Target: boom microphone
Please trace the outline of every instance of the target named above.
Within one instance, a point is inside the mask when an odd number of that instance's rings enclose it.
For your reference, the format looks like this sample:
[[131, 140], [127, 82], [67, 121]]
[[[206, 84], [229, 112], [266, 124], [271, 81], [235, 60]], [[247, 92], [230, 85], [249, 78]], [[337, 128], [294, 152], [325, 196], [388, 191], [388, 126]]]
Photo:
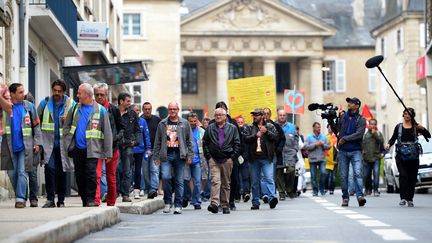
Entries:
[[381, 62], [383, 61], [384, 57], [381, 55], [377, 55], [379, 56], [375, 56], [371, 58], [366, 61], [365, 66], [370, 69], [371, 68], [378, 67]]
[[311, 111], [317, 110], [320, 106], [318, 103], [312, 103], [308, 105], [308, 110]]

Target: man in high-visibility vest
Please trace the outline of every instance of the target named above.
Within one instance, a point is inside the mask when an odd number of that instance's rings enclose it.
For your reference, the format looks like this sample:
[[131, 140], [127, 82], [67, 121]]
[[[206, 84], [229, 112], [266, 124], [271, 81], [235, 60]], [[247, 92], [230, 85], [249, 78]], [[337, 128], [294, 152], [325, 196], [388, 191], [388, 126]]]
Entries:
[[90, 84], [84, 83], [79, 86], [77, 95], [79, 102], [74, 110], [68, 114], [63, 126], [64, 144], [64, 148], [68, 152], [68, 156], [73, 158], [75, 170], [75, 175], [79, 193], [84, 207], [95, 207], [99, 206], [95, 199], [96, 195], [97, 182], [96, 177], [96, 170], [98, 159], [111, 159], [113, 151], [112, 149], [113, 139], [108, 113], [105, 107], [102, 106], [94, 101], [94, 90]]
[[[66, 83], [62, 80], [55, 80], [51, 85], [51, 89], [52, 93], [51, 97], [47, 97], [41, 101], [38, 107], [37, 112], [41, 119], [42, 142], [44, 150], [45, 168], [45, 186], [47, 194], [47, 200], [43, 207], [44, 208], [64, 207], [64, 203], [66, 188], [66, 172], [73, 171], [74, 168], [71, 159], [70, 161], [65, 150], [61, 148], [60, 144], [63, 139], [62, 129], [64, 121], [68, 113], [72, 111], [75, 105], [75, 101], [71, 98], [65, 95], [66, 89]], [[54, 203], [56, 191], [58, 195], [57, 204]]]
[[4, 132], [1, 149], [1, 170], [8, 170], [8, 174], [11, 179], [15, 192], [16, 197], [15, 208], [24, 208], [26, 205], [28, 177], [28, 172], [34, 171], [34, 160], [39, 154], [41, 142], [41, 132], [39, 126], [39, 119], [34, 106], [31, 102], [24, 100], [24, 86], [19, 83], [14, 83], [9, 86], [9, 90], [11, 95], [11, 100], [13, 105], [11, 109], [5, 109], [2, 116], [4, 128]]

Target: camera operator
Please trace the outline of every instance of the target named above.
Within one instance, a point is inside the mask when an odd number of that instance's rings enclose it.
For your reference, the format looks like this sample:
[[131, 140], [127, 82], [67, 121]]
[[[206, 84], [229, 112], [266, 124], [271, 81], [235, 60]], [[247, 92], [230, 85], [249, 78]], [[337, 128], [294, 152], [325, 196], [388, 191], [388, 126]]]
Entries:
[[357, 200], [360, 207], [364, 206], [366, 202], [363, 194], [362, 167], [362, 141], [366, 126], [366, 120], [359, 112], [359, 108], [361, 105], [361, 101], [355, 97], [351, 98], [347, 97], [346, 100], [348, 104], [348, 111], [344, 113], [339, 121], [340, 129], [338, 147], [339, 148], [338, 159], [342, 192], [342, 206], [347, 207], [349, 203], [348, 184], [348, 180], [349, 164], [352, 163], [353, 169]]

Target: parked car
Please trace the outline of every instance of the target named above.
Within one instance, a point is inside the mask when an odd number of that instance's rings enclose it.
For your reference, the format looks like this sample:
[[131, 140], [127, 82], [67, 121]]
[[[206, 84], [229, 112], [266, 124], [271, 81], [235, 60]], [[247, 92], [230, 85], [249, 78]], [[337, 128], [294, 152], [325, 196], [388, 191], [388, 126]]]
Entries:
[[[416, 187], [418, 190], [423, 191], [427, 190], [429, 186], [432, 186], [432, 141], [427, 142], [423, 136], [419, 136], [419, 142], [423, 149], [423, 154], [419, 158], [420, 161], [418, 173]], [[387, 193], [399, 192], [400, 185], [399, 182], [399, 172], [396, 164], [395, 155], [395, 144], [391, 149], [389, 153], [386, 154], [384, 158], [384, 181], [387, 188]]]

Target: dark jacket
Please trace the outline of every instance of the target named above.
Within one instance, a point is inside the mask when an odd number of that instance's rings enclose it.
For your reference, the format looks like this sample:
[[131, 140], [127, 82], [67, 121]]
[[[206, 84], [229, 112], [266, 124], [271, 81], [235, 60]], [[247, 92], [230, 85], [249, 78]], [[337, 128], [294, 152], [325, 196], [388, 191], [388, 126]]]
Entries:
[[108, 111], [110, 124], [111, 126], [113, 137], [113, 151], [119, 148], [119, 143], [122, 138], [124, 130], [124, 126], [122, 122], [121, 121], [121, 116], [120, 111], [118, 107], [110, 103], [109, 104]]
[[278, 138], [276, 142], [275, 143], [275, 150], [277, 158], [277, 164], [283, 164], [283, 152], [286, 141], [286, 138], [283, 130], [281, 126], [273, 121], [271, 119], [269, 122], [274, 125], [276, 129], [278, 134]]
[[211, 158], [217, 160], [221, 160], [231, 158], [233, 161], [237, 159], [240, 154], [240, 136], [237, 128], [232, 124], [226, 123], [224, 126], [224, 133], [225, 139], [221, 149], [219, 146], [218, 141], [218, 137], [217, 124], [212, 122], [207, 128], [203, 138], [203, 145], [204, 155], [207, 161]]
[[[157, 129], [158, 125], [161, 120], [158, 116], [152, 115], [149, 119], [145, 118], [142, 114], [142, 116], [140, 116], [146, 120], [150, 135], [151, 148], [153, 149], [154, 147], [154, 143]], [[146, 147], [146, 144], [145, 145]]]
[[[278, 133], [276, 129], [273, 124], [269, 123], [265, 123], [265, 127], [267, 128], [267, 132], [261, 136], [261, 143], [265, 143], [265, 150], [263, 151], [269, 160], [273, 161], [273, 159], [275, 148], [275, 144], [278, 139]], [[256, 156], [255, 157], [257, 146], [257, 138], [258, 140], [257, 134], [259, 130], [258, 125], [254, 123], [247, 126], [244, 133], [244, 141], [249, 144], [248, 150], [249, 148], [249, 156], [250, 162], [254, 161]]]
[[356, 115], [351, 118], [351, 119], [355, 119], [355, 131], [351, 132], [348, 132], [348, 124], [345, 122], [344, 115], [340, 117], [338, 126], [340, 127], [339, 131], [339, 139], [344, 139], [345, 143], [339, 146], [339, 150], [348, 152], [357, 151], [361, 151], [362, 149], [362, 142], [366, 127], [366, 122], [365, 118], [361, 115], [357, 113]]
[[119, 142], [119, 146], [123, 148], [132, 147], [138, 145], [141, 138], [141, 131], [139, 125], [139, 121], [138, 116], [135, 111], [131, 108], [129, 108], [127, 112], [121, 116], [121, 122], [124, 129], [123, 130], [123, 136], [121, 140]]

